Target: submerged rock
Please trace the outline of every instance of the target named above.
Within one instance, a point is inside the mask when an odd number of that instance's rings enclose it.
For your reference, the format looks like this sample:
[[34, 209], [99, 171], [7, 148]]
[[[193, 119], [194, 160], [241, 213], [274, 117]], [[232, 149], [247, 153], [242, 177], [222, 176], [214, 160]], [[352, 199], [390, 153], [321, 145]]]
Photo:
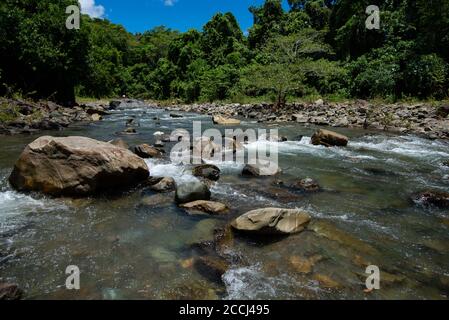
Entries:
[[172, 203], [173, 199], [169, 194], [155, 194], [155, 195], [143, 197], [140, 203], [145, 206], [156, 207], [164, 206], [169, 204]]
[[294, 270], [299, 273], [308, 274], [312, 272], [313, 270], [314, 265], [322, 259], [322, 257], [317, 255], [312, 257], [306, 258], [298, 256], [293, 256], [289, 258], [289, 261]]
[[22, 298], [23, 292], [17, 285], [8, 283], [0, 283], [0, 301], [5, 300], [19, 300]]
[[313, 277], [313, 279], [317, 281], [320, 285], [322, 287], [329, 289], [338, 289], [342, 288], [342, 285], [340, 283], [326, 275], [322, 274], [315, 274]]
[[266, 208], [251, 211], [234, 220], [231, 224], [233, 228], [239, 231], [251, 233], [266, 234], [292, 234], [302, 232], [311, 220], [310, 216], [300, 210], [293, 209]]
[[336, 146], [347, 146], [348, 142], [349, 142], [349, 138], [343, 135], [327, 130], [321, 129], [316, 132], [312, 137], [311, 142], [314, 145], [322, 145], [327, 147]]
[[157, 149], [148, 145], [149, 144], [143, 144], [135, 147], [135, 154], [142, 158], [157, 158], [162, 156], [162, 153]]
[[434, 206], [440, 208], [449, 208], [449, 193], [445, 192], [435, 191], [427, 191], [419, 193], [413, 196], [412, 195], [412, 200], [416, 203], [421, 205], [430, 206], [428, 205]]
[[200, 200], [192, 202], [188, 203], [187, 203], [180, 206], [182, 208], [187, 210], [192, 214], [204, 214], [218, 215], [226, 213], [229, 210], [227, 206], [219, 202]]
[[194, 181], [186, 183], [176, 185], [176, 191], [175, 200], [177, 204], [183, 204], [199, 200], [210, 200], [211, 196], [211, 193], [208, 187], [204, 183], [197, 181]]
[[137, 130], [135, 128], [129, 127], [127, 128], [123, 131], [122, 130], [121, 134], [128, 135], [133, 135], [137, 134]]
[[203, 164], [205, 165], [200, 165], [195, 167], [192, 171], [193, 175], [197, 177], [201, 177], [212, 181], [218, 181], [220, 178], [220, 170], [217, 166], [208, 164]]
[[283, 181], [276, 181], [275, 185], [276, 184], [293, 190], [293, 191], [309, 193], [312, 193], [321, 191], [321, 188], [317, 181], [311, 178], [306, 178], [290, 183], [285, 184]]
[[194, 260], [194, 266], [197, 271], [204, 277], [211, 281], [219, 283], [223, 282], [222, 281], [222, 277], [226, 272], [229, 268], [229, 264], [223, 259], [215, 257], [211, 257], [207, 256], [208, 257], [200, 257]]
[[19, 191], [37, 191], [56, 196], [86, 196], [105, 191], [121, 189], [135, 185], [147, 179], [149, 174], [148, 168], [144, 161], [129, 151], [111, 144], [84, 137], [72, 137], [58, 138], [45, 136], [39, 138], [27, 146], [16, 163], [9, 179], [12, 186]]

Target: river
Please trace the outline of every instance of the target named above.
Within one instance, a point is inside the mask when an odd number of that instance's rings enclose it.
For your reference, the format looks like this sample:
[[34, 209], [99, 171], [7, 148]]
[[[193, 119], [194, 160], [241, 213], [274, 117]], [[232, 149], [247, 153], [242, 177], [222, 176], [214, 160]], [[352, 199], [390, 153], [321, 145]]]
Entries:
[[[286, 181], [309, 177], [317, 180], [323, 188], [322, 192], [311, 194], [294, 194], [272, 185], [272, 179], [245, 179], [240, 177], [241, 166], [233, 163], [216, 163], [222, 171], [221, 179], [211, 189], [213, 198], [232, 207], [229, 216], [216, 218], [190, 217], [167, 197], [150, 206], [146, 200], [153, 194], [146, 190], [133, 190], [121, 195], [83, 199], [53, 199], [37, 194], [23, 194], [13, 191], [8, 185], [7, 178], [22, 149], [38, 136], [13, 136], [1, 138], [0, 177], [0, 280], [18, 284], [25, 291], [27, 299], [342, 299], [446, 299], [449, 292], [449, 212], [440, 209], [424, 207], [411, 201], [410, 194], [428, 189], [449, 191], [449, 167], [442, 164], [449, 159], [449, 142], [427, 140], [417, 137], [347, 129], [337, 130], [351, 138], [347, 148], [328, 148], [310, 145], [310, 137], [317, 128], [298, 124], [266, 125], [243, 121], [241, 128], [278, 128], [280, 133], [292, 140], [302, 134], [302, 140], [278, 143], [280, 167], [283, 171], [281, 178]], [[312, 216], [313, 221], [307, 231], [288, 237], [265, 240], [236, 236], [226, 253], [231, 265], [220, 284], [204, 277], [191, 264], [192, 259], [202, 254], [195, 244], [212, 239], [214, 229], [225, 226], [231, 219], [252, 209], [266, 207], [302, 208]], [[183, 112], [183, 118], [173, 118], [164, 110], [135, 106], [114, 111], [101, 122], [73, 125], [64, 131], [44, 133], [57, 136], [79, 135], [107, 141], [117, 138], [127, 119], [134, 117], [139, 120], [138, 135], [120, 136], [131, 145], [142, 143], [154, 143], [154, 131], [169, 133], [178, 128], [192, 130], [192, 120], [201, 121], [205, 129], [214, 127], [209, 116]], [[165, 159], [155, 160], [146, 160], [153, 176], [173, 176], [177, 181], [194, 179], [188, 167], [176, 166]], [[381, 289], [365, 293], [366, 265], [377, 265], [381, 271]], [[81, 271], [81, 290], [71, 292], [65, 288], [65, 268], [75, 264]]]

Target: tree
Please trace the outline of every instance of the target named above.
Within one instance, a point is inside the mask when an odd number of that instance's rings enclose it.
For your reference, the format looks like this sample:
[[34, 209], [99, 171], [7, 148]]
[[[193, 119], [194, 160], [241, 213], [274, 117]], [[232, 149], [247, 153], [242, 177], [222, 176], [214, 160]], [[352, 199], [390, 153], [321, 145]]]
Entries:
[[[66, 17], [66, 6], [78, 4], [76, 0], [3, 0], [0, 6], [0, 35], [2, 42], [0, 49], [0, 67], [3, 71], [3, 81], [14, 90], [22, 91], [25, 95], [36, 98], [51, 98], [61, 103], [72, 104], [75, 100], [74, 89], [87, 68], [89, 45], [87, 28], [82, 28], [78, 30], [68, 30], [65, 25]], [[2, 85], [0, 93], [5, 94], [7, 89]]]
[[278, 108], [284, 106], [287, 100], [287, 96], [291, 91], [296, 89], [301, 85], [302, 75], [298, 73], [298, 53], [300, 44], [296, 35], [291, 36], [282, 36], [270, 39], [264, 47], [258, 58], [259, 63], [252, 66], [245, 70], [244, 78], [253, 90], [271, 92], [275, 94], [276, 106]]

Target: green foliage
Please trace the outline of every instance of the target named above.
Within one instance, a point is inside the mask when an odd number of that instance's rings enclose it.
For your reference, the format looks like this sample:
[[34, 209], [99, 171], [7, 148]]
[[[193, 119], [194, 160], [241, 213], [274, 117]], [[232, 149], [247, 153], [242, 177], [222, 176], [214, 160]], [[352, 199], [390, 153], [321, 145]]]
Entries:
[[[3, 71], [3, 81], [15, 90], [20, 90], [36, 98], [53, 98], [58, 101], [68, 103], [74, 102], [74, 88], [87, 68], [87, 58], [90, 47], [88, 41], [88, 33], [86, 28], [76, 31], [68, 30], [65, 25], [66, 17], [65, 10], [67, 6], [77, 4], [76, 0], [2, 0], [0, 7], [0, 37], [2, 41], [0, 48], [0, 67]], [[0, 94], [6, 94], [4, 85], [0, 90]]]
[[404, 78], [407, 79], [405, 89], [407, 93], [422, 98], [429, 97], [440, 98], [440, 99], [448, 96], [448, 85], [447, 80], [449, 67], [446, 62], [436, 54], [430, 54], [428, 55], [418, 56], [409, 62], [404, 73]]
[[[0, 66], [0, 95], [19, 95], [35, 98], [51, 98], [60, 102], [73, 102], [74, 94], [98, 98], [124, 95], [133, 97], [163, 100], [181, 100], [186, 102], [224, 100], [256, 101], [270, 97], [281, 107], [288, 98], [314, 98], [321, 96], [340, 98], [385, 98], [393, 100], [399, 98], [442, 99], [448, 97], [449, 29], [449, 0], [288, 0], [290, 11], [283, 10], [282, 0], [265, 0], [262, 5], [248, 8], [254, 17], [254, 23], [245, 37], [233, 13], [216, 13], [202, 30], [192, 30], [182, 33], [161, 26], [140, 34], [130, 34], [123, 27], [101, 19], [92, 19], [83, 14], [80, 30], [66, 30], [65, 25], [65, 8], [77, 0], [3, 0], [0, 4], [0, 36], [2, 40]], [[368, 30], [365, 25], [367, 15], [365, 11], [368, 5], [378, 5], [381, 11], [381, 30]]]

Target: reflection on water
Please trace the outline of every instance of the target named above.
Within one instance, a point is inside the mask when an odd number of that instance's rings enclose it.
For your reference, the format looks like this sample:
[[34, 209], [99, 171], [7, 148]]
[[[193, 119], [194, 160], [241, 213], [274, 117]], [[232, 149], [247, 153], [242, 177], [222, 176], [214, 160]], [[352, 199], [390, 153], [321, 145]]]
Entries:
[[[449, 213], [442, 210], [420, 207], [408, 201], [411, 194], [428, 188], [449, 191], [449, 168], [441, 164], [449, 159], [449, 146], [447, 142], [426, 140], [412, 136], [398, 136], [355, 130], [340, 130], [352, 139], [347, 148], [327, 148], [310, 145], [310, 136], [316, 128], [290, 124], [280, 126], [280, 134], [292, 139], [303, 134], [302, 140], [278, 143], [280, 166], [284, 172], [279, 178], [287, 182], [309, 177], [316, 179], [325, 191], [309, 195], [292, 193], [275, 185], [273, 179], [243, 179], [239, 177], [242, 166], [231, 162], [215, 163], [223, 171], [220, 181], [211, 187], [213, 198], [229, 205], [232, 211], [228, 217], [206, 218], [191, 217], [172, 203], [173, 194], [156, 195], [146, 190], [132, 190], [121, 196], [81, 199], [52, 199], [36, 194], [20, 194], [9, 189], [7, 177], [16, 159], [26, 144], [37, 136], [4, 137], [0, 142], [3, 153], [0, 162], [0, 280], [18, 283], [24, 289], [27, 298], [124, 299], [319, 299], [360, 298], [385, 299], [444, 299], [449, 291]], [[193, 263], [195, 257], [206, 254], [199, 243], [214, 240], [214, 230], [225, 226], [230, 219], [255, 208], [269, 206], [298, 207], [310, 212], [314, 220], [308, 231], [283, 239], [274, 239], [268, 243], [253, 239], [238, 237], [224, 251], [231, 265], [224, 275], [222, 284], [211, 281], [198, 272]], [[182, 118], [172, 119], [167, 112], [137, 106], [133, 109], [117, 110], [102, 122], [86, 125], [77, 125], [64, 132], [51, 132], [52, 135], [81, 135], [107, 141], [117, 138], [116, 132], [122, 131], [126, 120], [133, 116], [140, 120], [139, 135], [121, 137], [130, 144], [154, 143], [154, 131], [169, 133], [176, 128], [191, 130], [192, 120], [203, 120], [203, 129], [213, 127], [209, 117], [189, 113]], [[163, 159], [146, 161], [153, 176], [171, 176], [178, 182], [194, 180], [189, 166], [176, 166]], [[365, 267], [372, 263], [381, 268], [381, 291], [364, 294]], [[76, 264], [81, 270], [81, 290], [75, 293], [65, 290], [65, 267]], [[243, 129], [259, 126], [252, 123], [243, 123]]]

